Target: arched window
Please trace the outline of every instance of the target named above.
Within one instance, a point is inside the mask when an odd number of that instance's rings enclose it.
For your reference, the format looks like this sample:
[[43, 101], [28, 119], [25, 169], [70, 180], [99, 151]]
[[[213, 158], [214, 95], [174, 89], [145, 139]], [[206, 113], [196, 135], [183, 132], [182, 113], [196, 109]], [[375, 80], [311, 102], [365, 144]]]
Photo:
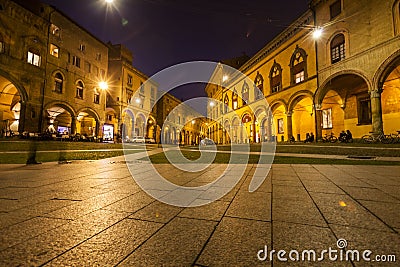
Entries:
[[244, 83], [242, 87], [242, 102], [243, 104], [241, 105], [246, 105], [249, 101], [249, 87], [246, 81], [244, 81]]
[[28, 63], [36, 66], [40, 66], [41, 62], [41, 58], [40, 51], [36, 49], [32, 48], [29, 48], [27, 56], [27, 61]]
[[0, 33], [0, 53], [4, 53], [5, 51], [5, 45], [4, 40], [2, 35]]
[[263, 81], [264, 81], [262, 76], [258, 71], [254, 82], [255, 86], [256, 87], [254, 91], [255, 91], [255, 98], [256, 100], [264, 98], [263, 97]]
[[282, 69], [280, 65], [275, 61], [271, 69], [269, 77], [270, 79], [271, 94], [282, 90]]
[[82, 99], [83, 99], [83, 92], [84, 86], [82, 82], [80, 81], [78, 81], [76, 87], [76, 97]]
[[234, 88], [234, 91], [232, 93], [232, 106], [233, 110], [236, 110], [238, 107], [238, 96], [236, 91]]
[[297, 46], [291, 58], [290, 64], [291, 70], [291, 85], [303, 82], [307, 77], [307, 62], [306, 64], [307, 55], [305, 51]]
[[330, 44], [331, 58], [331, 63], [333, 64], [345, 59], [345, 36], [342, 34], [337, 34], [332, 40]]
[[224, 100], [224, 105], [225, 103], [224, 108], [224, 113], [227, 113], [228, 111], [229, 103], [229, 99], [227, 94], [226, 93]]
[[58, 93], [62, 93], [63, 91], [63, 77], [60, 73], [56, 73], [54, 77], [54, 91]]

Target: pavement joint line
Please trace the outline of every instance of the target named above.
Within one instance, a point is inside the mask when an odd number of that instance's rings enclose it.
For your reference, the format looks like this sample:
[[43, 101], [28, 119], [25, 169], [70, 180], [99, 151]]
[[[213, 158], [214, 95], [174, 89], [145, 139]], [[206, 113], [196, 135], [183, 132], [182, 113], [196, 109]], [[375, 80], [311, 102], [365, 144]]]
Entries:
[[[233, 198], [229, 201], [229, 203], [226, 208], [221, 217], [221, 218], [214, 227], [215, 228], [211, 231], [210, 235], [204, 243], [198, 254], [194, 260], [194, 261], [191, 266], [195, 265], [204, 251], [206, 247], [210, 241], [217, 229], [224, 217], [229, 217], [226, 215], [233, 202], [239, 193], [241, 187], [245, 181], [246, 179], [246, 177], [242, 177], [245, 175], [245, 172], [238, 183], [236, 184], [239, 184], [240, 183], [239, 188], [234, 194]], [[244, 181], [240, 182], [242, 180]]]
[[[333, 181], [328, 177], [324, 176], [338, 187], [344, 192], [345, 192], [348, 197], [349, 197], [355, 202], [363, 208], [370, 214], [376, 218], [380, 221], [387, 227], [396, 233], [398, 233], [398, 231], [393, 227], [392, 227], [388, 224], [382, 219], [377, 215], [371, 211], [366, 207], [358, 200], [356, 199], [351, 195], [344, 189], [339, 185]], [[361, 182], [363, 182], [365, 181], [361, 181], [359, 178], [352, 176], [353, 178]], [[342, 171], [346, 173], [346, 171], [344, 170], [340, 170]], [[375, 186], [370, 184], [372, 186], [377, 189]], [[365, 182], [365, 183], [369, 184], [370, 183]], [[335, 168], [337, 168], [336, 165]], [[322, 172], [321, 174], [323, 175]]]

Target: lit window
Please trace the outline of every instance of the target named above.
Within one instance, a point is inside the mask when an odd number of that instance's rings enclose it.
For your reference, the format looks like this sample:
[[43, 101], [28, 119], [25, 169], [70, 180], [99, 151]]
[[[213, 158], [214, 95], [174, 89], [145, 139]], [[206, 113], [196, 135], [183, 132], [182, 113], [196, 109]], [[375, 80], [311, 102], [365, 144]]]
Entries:
[[76, 97], [82, 99], [83, 99], [83, 84], [80, 80], [77, 84], [76, 89]]
[[99, 71], [98, 67], [94, 65], [93, 67], [93, 71], [94, 75], [98, 77], [99, 75]]
[[328, 129], [332, 128], [332, 109], [330, 108], [328, 109], [322, 110], [322, 125], [323, 129]]
[[61, 74], [60, 73], [56, 73], [55, 77], [54, 78], [54, 91], [58, 93], [62, 93], [63, 87], [63, 78]]
[[304, 71], [302, 71], [300, 72], [295, 74], [295, 82], [296, 84], [301, 82], [304, 81]]
[[59, 56], [59, 47], [53, 44], [50, 44], [50, 54], [53, 56], [58, 58]]
[[256, 100], [264, 98], [263, 97], [263, 78], [261, 74], [257, 73], [254, 84], [255, 84], [255, 92]]
[[232, 106], [235, 111], [238, 107], [238, 96], [236, 92], [236, 90], [234, 90], [234, 92], [232, 94]]
[[83, 44], [80, 44], [79, 49], [80, 51], [85, 52], [86, 48], [87, 47]]
[[291, 68], [291, 85], [296, 84], [302, 82], [307, 78], [306, 75], [306, 60], [307, 56], [305, 51], [297, 46], [295, 51], [293, 55], [292, 56], [290, 64]]
[[129, 89], [126, 89], [126, 91], [127, 101], [125, 102], [130, 103], [131, 103], [131, 99], [133, 94], [133, 91]]
[[225, 103], [224, 108], [224, 113], [227, 113], [228, 111], [229, 103], [229, 99], [227, 94], [226, 93], [224, 100], [224, 105]]
[[151, 98], [154, 99], [155, 97], [156, 92], [155, 88], [151, 87]]
[[249, 87], [247, 83], [245, 82], [247, 81], [245, 81], [242, 87], [242, 97], [243, 105], [244, 105], [249, 102]]
[[29, 49], [28, 54], [27, 61], [28, 63], [36, 66], [40, 66], [41, 61], [41, 57], [39, 51], [38, 51], [34, 49]]

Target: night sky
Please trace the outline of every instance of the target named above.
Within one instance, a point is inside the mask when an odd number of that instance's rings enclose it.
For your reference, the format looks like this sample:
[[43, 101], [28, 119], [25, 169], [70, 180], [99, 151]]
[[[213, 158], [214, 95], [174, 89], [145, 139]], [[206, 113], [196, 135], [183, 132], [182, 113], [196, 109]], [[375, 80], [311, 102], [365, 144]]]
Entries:
[[[194, 1], [182, 0], [114, 0], [114, 4], [106, 4], [104, 0], [42, 0], [44, 2], [55, 6], [93, 34], [105, 42], [110, 41], [114, 44], [121, 43], [125, 45], [133, 52], [134, 58], [133, 65], [138, 69], [149, 76], [169, 66], [187, 61], [200, 60], [218, 61], [231, 58], [245, 54], [252, 56], [295, 19], [307, 10], [309, 0], [213, 0]], [[183, 86], [172, 93], [181, 99], [186, 99], [196, 96], [204, 96], [204, 86]]]

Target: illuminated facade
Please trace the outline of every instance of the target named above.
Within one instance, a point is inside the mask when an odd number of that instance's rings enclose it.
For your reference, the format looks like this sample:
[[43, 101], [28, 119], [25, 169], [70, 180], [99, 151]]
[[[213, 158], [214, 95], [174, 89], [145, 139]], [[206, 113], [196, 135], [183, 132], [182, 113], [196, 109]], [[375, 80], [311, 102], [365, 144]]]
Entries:
[[93, 136], [102, 136], [102, 127], [105, 121], [105, 112], [106, 100], [105, 93], [100, 89], [99, 82], [104, 81], [107, 75], [108, 61], [108, 49], [106, 45], [59, 11], [47, 5], [37, 3], [33, 1], [25, 8], [12, 1], [0, 0], [0, 116], [1, 128], [15, 133], [32, 132], [30, 133], [55, 132]]
[[155, 104], [157, 97], [158, 86], [145, 75], [132, 66], [133, 59], [133, 55], [127, 48], [122, 45], [113, 45], [109, 44], [109, 74], [110, 72], [109, 82], [110, 86], [108, 91], [106, 125], [108, 127], [112, 126], [116, 135], [120, 136], [126, 140], [128, 140], [135, 136], [141, 136], [154, 139], [156, 142], [160, 134], [160, 130], [157, 126], [157, 120], [155, 115], [157, 112], [157, 108]]
[[[228, 105], [233, 111], [226, 112], [223, 104], [208, 106], [208, 114], [213, 120], [208, 129], [208, 136], [218, 143], [253, 143], [271, 140], [286, 141], [292, 136], [297, 140], [304, 140], [307, 133], [314, 133], [319, 139], [325, 134], [333, 133], [337, 135], [344, 130], [350, 130], [356, 139], [370, 132], [393, 133], [400, 128], [400, 106], [399, 102], [400, 74], [400, 5], [399, 0], [383, 1], [352, 1], [340, 0], [318, 1], [311, 1], [310, 9], [283, 31], [247, 62], [239, 68], [263, 92], [263, 96], [258, 96], [252, 85], [225, 76], [224, 70], [221, 66], [215, 70], [213, 79], [225, 80], [221, 86], [209, 83], [205, 89], [208, 96]], [[262, 97], [268, 101], [269, 107], [256, 105]], [[320, 36], [314, 35], [317, 29], [322, 31]]]

